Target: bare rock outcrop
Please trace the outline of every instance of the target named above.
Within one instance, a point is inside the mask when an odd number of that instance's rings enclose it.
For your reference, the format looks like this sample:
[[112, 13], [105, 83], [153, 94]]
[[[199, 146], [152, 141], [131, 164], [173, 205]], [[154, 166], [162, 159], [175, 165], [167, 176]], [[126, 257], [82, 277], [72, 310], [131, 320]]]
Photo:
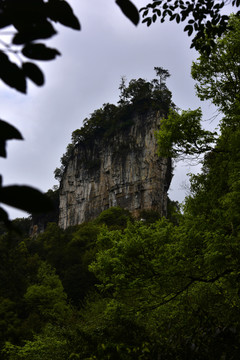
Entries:
[[166, 217], [167, 209], [167, 193], [171, 179], [171, 159], [161, 158], [157, 155], [157, 142], [154, 134], [161, 124], [161, 113], [152, 111], [146, 114], [134, 114], [131, 127], [119, 130], [112, 137], [97, 137], [89, 143], [80, 143], [76, 145], [63, 175], [60, 188], [59, 226], [64, 229], [69, 226], [79, 224], [96, 218], [103, 210], [115, 206], [119, 206], [130, 211], [134, 216], [138, 216], [141, 210], [155, 210]]

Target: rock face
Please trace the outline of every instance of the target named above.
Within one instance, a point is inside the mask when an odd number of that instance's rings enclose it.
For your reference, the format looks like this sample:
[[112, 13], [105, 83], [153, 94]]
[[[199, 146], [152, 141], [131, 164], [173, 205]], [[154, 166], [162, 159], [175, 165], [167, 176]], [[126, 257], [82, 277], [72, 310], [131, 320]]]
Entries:
[[151, 112], [144, 115], [133, 115], [132, 125], [126, 129], [119, 131], [109, 139], [97, 137], [90, 145], [81, 143], [76, 146], [65, 170], [60, 186], [59, 226], [64, 229], [69, 226], [79, 224], [94, 219], [104, 210], [114, 206], [119, 206], [130, 211], [135, 217], [143, 210], [156, 210], [166, 217], [167, 209], [167, 193], [171, 179], [171, 160], [157, 157], [157, 144], [154, 132], [159, 128], [161, 120], [161, 113]]

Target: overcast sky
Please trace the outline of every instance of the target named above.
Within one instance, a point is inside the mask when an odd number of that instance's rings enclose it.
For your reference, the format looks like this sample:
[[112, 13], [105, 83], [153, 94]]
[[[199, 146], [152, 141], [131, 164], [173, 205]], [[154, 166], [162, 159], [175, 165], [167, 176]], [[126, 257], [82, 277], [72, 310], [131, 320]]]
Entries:
[[[39, 88], [28, 82], [28, 95], [23, 95], [0, 82], [1, 108], [0, 117], [17, 127], [21, 132], [25, 141], [8, 141], [8, 159], [0, 159], [4, 185], [17, 184], [25, 184], [33, 186], [43, 191], [47, 191], [57, 183], [53, 174], [55, 168], [60, 166], [60, 159], [71, 139], [71, 132], [82, 126], [82, 121], [105, 102], [117, 103], [119, 95], [118, 87], [122, 75], [129, 80], [141, 77], [150, 81], [155, 77], [154, 66], [160, 66], [169, 70], [171, 76], [167, 84], [173, 95], [173, 101], [180, 108], [184, 109], [202, 107], [205, 120], [214, 116], [215, 108], [208, 103], [199, 101], [195, 94], [194, 83], [190, 75], [192, 61], [196, 59], [198, 55], [195, 51], [190, 49], [190, 40], [183, 31], [183, 26], [168, 22], [163, 24], [157, 22], [148, 28], [145, 24], [140, 24], [136, 27], [124, 16], [113, 0], [69, 0], [82, 26], [82, 31], [76, 31], [57, 25], [58, 34], [48, 42], [50, 46], [55, 47], [61, 52], [62, 56], [50, 62], [38, 62], [43, 70], [46, 78], [45, 86]], [[186, 164], [177, 167], [171, 187], [170, 196], [173, 200], [183, 201], [185, 194], [183, 187], [187, 172], [194, 172], [200, 169]], [[28, 214], [8, 208], [11, 218], [28, 216]], [[138, 8], [147, 4], [149, 0], [135, 0], [134, 2]]]

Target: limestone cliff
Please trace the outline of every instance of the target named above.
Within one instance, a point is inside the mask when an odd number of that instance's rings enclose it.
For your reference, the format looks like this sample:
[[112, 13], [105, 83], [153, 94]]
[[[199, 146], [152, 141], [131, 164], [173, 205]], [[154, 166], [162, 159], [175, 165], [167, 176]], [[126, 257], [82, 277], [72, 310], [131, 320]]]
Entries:
[[80, 143], [75, 147], [64, 173], [60, 186], [60, 201], [59, 226], [63, 228], [96, 218], [102, 211], [110, 207], [117, 206], [127, 209], [136, 217], [141, 210], [156, 210], [165, 216], [167, 211], [167, 193], [171, 179], [171, 159], [159, 158], [157, 154], [157, 145], [154, 133], [159, 128], [161, 120], [161, 112], [150, 112], [144, 115], [135, 114], [132, 119], [132, 125], [108, 138], [104, 137], [97, 137], [90, 144]]

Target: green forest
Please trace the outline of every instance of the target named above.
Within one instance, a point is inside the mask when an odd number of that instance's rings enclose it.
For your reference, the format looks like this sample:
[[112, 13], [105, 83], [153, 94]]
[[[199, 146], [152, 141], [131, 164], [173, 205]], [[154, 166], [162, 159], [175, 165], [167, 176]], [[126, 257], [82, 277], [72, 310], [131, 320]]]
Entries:
[[[192, 77], [195, 81], [197, 95], [202, 100], [209, 100], [216, 106], [221, 117], [217, 130], [212, 133], [202, 127], [202, 114], [200, 109], [179, 110], [172, 104], [169, 90], [158, 89], [162, 81], [153, 84], [139, 79], [122, 88], [121, 106], [139, 106], [139, 102], [130, 91], [133, 85], [133, 94], [139, 93], [134, 86], [141, 84], [145, 90], [150, 85], [151, 103], [140, 100], [141, 106], [158, 106], [159, 95], [167, 95], [166, 116], [157, 135], [160, 156], [181, 159], [191, 159], [203, 163], [200, 174], [190, 176], [191, 189], [183, 204], [179, 206], [169, 200], [168, 218], [160, 218], [156, 212], [146, 210], [141, 216], [145, 221], [133, 218], [127, 210], [116, 207], [104, 211], [93, 221], [62, 230], [54, 221], [48, 223], [44, 232], [29, 237], [30, 219], [15, 219], [10, 226], [5, 214], [0, 213], [3, 223], [0, 229], [0, 358], [4, 360], [103, 360], [107, 359], [180, 360], [237, 360], [240, 356], [240, 72], [240, 17], [231, 14], [224, 32], [216, 32], [214, 26], [204, 33], [205, 48], [198, 38], [194, 40], [198, 45], [199, 57], [192, 65]], [[108, 121], [101, 122], [101, 110], [94, 112], [99, 136], [112, 136]], [[86, 140], [91, 122], [86, 120], [84, 129], [75, 132], [75, 142]], [[120, 116], [116, 108], [105, 106], [102, 111], [105, 115], [111, 110]], [[133, 22], [135, 12], [131, 10], [127, 15]], [[2, 200], [7, 199], [8, 192], [1, 191]], [[55, 200], [55, 194], [50, 191], [48, 195]], [[30, 203], [29, 211], [33, 210]]]

